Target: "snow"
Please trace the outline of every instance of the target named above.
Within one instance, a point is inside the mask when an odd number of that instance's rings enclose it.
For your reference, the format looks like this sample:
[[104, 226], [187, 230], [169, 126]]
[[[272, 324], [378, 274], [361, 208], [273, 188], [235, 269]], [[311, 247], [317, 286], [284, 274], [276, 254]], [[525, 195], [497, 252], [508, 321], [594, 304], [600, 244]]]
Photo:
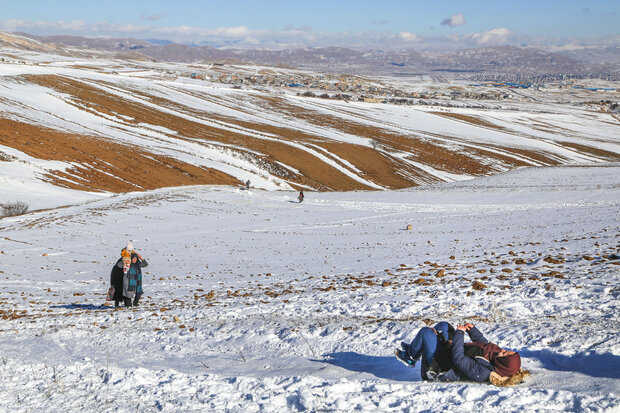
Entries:
[[[145, 192], [100, 196], [45, 186], [36, 206], [53, 208], [0, 220], [0, 375], [0, 411], [355, 411], [616, 411], [620, 410], [619, 278], [620, 200], [619, 163], [521, 169], [494, 176], [398, 191], [331, 193], [308, 192], [300, 205], [294, 192], [205, 186], [169, 188]], [[419, 368], [406, 368], [392, 356], [394, 347], [412, 338], [425, 321], [474, 322], [490, 340], [522, 354], [523, 366], [533, 374], [524, 383], [507, 389], [472, 382], [432, 383], [420, 381]], [[145, 297], [138, 308], [114, 311], [105, 301], [111, 267], [128, 239], [150, 264], [145, 270]], [[0, 199], [19, 187], [4, 167], [1, 171]], [[13, 151], [35, 173], [46, 166]], [[488, 286], [480, 291], [471, 289], [474, 279]], [[422, 276], [429, 285], [413, 284]], [[445, 277], [434, 276], [443, 267]]]
[[[196, 123], [256, 139], [276, 141], [304, 151], [354, 180], [371, 188], [382, 189], [381, 185], [365, 176], [360, 165], [355, 166], [342, 157], [304, 141], [294, 141], [286, 136], [260, 131], [264, 129], [280, 130], [279, 134], [288, 135], [287, 131], [305, 133], [321, 140], [371, 146], [371, 140], [345, 131], [333, 125], [344, 121], [426, 141], [439, 146], [487, 151], [534, 166], [542, 164], [536, 158], [508, 150], [516, 148], [531, 152], [541, 152], [549, 159], [565, 164], [606, 162], [610, 158], [586, 153], [566, 147], [566, 142], [584, 145], [619, 154], [618, 123], [612, 115], [554, 101], [502, 101], [501, 106], [495, 101], [476, 101], [476, 108], [467, 108], [464, 102], [457, 109], [429, 105], [405, 106], [299, 97], [272, 87], [261, 90], [238, 90], [208, 82], [185, 78], [166, 79], [163, 70], [181, 69], [173, 64], [140, 62], [131, 63], [100, 59], [86, 59], [82, 61], [51, 55], [21, 52], [16, 55], [25, 59], [24, 64], [0, 63], [0, 112], [6, 117], [70, 133], [102, 137], [128, 145], [147, 147], [155, 153], [195, 165], [219, 170], [242, 181], [250, 179], [254, 187], [271, 190], [292, 189], [286, 181], [246, 159], [241, 159], [217, 142], [210, 143], [162, 126], [143, 123], [135, 124], [128, 115], [97, 112], [95, 107], [88, 110], [72, 97], [42, 86], [25, 82], [20, 74], [55, 75], [74, 80], [144, 107]], [[466, 174], [457, 175], [420, 162], [409, 162], [402, 154], [383, 152], [386, 156], [405, 160], [429, 176], [448, 182], [472, 178]], [[492, 124], [494, 128], [437, 115], [431, 112], [464, 114]], [[420, 84], [400, 80], [403, 89], [415, 90], [421, 87], [439, 90], [450, 86], [424, 82]], [[510, 164], [497, 159], [493, 166], [493, 172], [506, 170]], [[316, 116], [315, 122], [296, 115], [297, 111]], [[154, 98], [165, 99], [175, 105], [165, 105]], [[321, 123], [321, 116], [327, 116], [330, 122]], [[247, 67], [246, 72], [252, 73], [259, 69]], [[281, 165], [290, 170], [296, 170], [293, 165]], [[243, 125], [257, 125], [256, 129]]]

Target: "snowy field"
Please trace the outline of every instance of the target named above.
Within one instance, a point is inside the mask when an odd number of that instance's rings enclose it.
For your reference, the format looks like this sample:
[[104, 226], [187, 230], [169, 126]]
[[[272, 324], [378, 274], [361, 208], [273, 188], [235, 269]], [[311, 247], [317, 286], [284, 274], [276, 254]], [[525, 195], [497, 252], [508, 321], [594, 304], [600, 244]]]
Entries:
[[[68, 206], [0, 220], [0, 412], [157, 411], [173, 412], [204, 411], [486, 411], [618, 411], [620, 407], [620, 359], [618, 298], [620, 293], [620, 164], [522, 169], [491, 177], [400, 191], [329, 193], [307, 193], [303, 204], [294, 203], [296, 193], [222, 187], [184, 187], [110, 196]], [[419, 327], [442, 320], [475, 323], [492, 342], [521, 352], [524, 367], [533, 373], [525, 383], [509, 389], [471, 382], [431, 383], [420, 381], [419, 369], [403, 366], [391, 354], [401, 341], [410, 341]], [[128, 239], [150, 264], [145, 271], [145, 296], [139, 308], [114, 310], [105, 300], [110, 270]], [[48, 193], [45, 198], [52, 206], [63, 204]]]

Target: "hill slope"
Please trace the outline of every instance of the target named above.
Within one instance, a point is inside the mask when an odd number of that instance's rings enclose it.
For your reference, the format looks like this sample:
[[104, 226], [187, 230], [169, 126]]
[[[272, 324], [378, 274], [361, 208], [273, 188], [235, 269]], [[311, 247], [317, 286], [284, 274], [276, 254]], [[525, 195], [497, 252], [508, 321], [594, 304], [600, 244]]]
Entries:
[[[303, 204], [293, 203], [295, 192], [243, 191], [227, 187], [164, 188], [144, 193], [123, 194], [84, 204], [1, 219], [0, 350], [0, 407], [17, 411], [110, 410], [219, 411], [390, 410], [469, 411], [614, 411], [620, 406], [619, 289], [619, 165], [525, 169], [466, 182], [442, 184], [401, 191], [308, 194]], [[400, 342], [411, 340], [418, 328], [441, 320], [475, 323], [492, 342], [521, 352], [524, 367], [533, 373], [525, 383], [511, 389], [469, 382], [421, 383], [419, 369], [406, 368], [391, 355]], [[144, 275], [145, 296], [139, 308], [114, 311], [105, 302], [110, 270], [128, 238], [149, 263]]]

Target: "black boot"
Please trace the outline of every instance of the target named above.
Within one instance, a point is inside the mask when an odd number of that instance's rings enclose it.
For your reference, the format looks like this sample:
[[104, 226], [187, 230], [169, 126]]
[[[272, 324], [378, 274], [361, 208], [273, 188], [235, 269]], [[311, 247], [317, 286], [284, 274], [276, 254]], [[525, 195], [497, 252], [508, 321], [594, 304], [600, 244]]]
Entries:
[[124, 306], [127, 307], [132, 307], [132, 302], [130, 298], [124, 298]]

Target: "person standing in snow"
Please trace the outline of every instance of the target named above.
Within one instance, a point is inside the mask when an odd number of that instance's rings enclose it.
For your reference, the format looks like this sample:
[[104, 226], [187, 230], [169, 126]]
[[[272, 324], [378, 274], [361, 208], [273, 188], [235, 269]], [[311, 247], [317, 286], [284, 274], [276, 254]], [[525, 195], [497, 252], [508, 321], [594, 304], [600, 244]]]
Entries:
[[303, 190], [300, 190], [300, 192], [298, 196], [298, 200], [300, 204], [303, 201], [304, 197]]
[[410, 344], [405, 343], [401, 343], [401, 348], [396, 350], [395, 354], [398, 359], [410, 367], [414, 367], [417, 361], [421, 358], [421, 375], [423, 380], [435, 380], [438, 374], [451, 370], [453, 366], [450, 351], [455, 331], [454, 327], [447, 322], [443, 321], [438, 323], [432, 328], [428, 327], [424, 327], [420, 329]]
[[[115, 309], [119, 307], [119, 303], [124, 300], [122, 295], [123, 289], [123, 280], [124, 276], [123, 265], [118, 266], [119, 262], [122, 263], [124, 258], [130, 258], [130, 256], [126, 257], [121, 257], [113, 267], [111, 273], [110, 279], [110, 283], [114, 290], [113, 294], [112, 299], [115, 303]], [[128, 262], [130, 260], [125, 260]]]
[[147, 261], [141, 257], [138, 253], [134, 251], [131, 241], [127, 246], [121, 250], [121, 257], [117, 262], [112, 271], [111, 278], [111, 283], [115, 290], [114, 294], [115, 308], [119, 308], [119, 302], [123, 301], [125, 307], [131, 307], [133, 302], [133, 306], [137, 306], [143, 293], [142, 282], [142, 273], [141, 268], [148, 266]]
[[124, 276], [123, 277], [122, 294], [125, 307], [131, 307], [133, 302], [133, 306], [137, 306], [140, 299], [143, 293], [142, 284], [142, 275], [141, 268], [145, 267], [149, 264], [138, 253], [134, 252], [131, 255], [131, 260], [128, 268], [122, 259], [117, 264], [118, 267], [123, 269]]

